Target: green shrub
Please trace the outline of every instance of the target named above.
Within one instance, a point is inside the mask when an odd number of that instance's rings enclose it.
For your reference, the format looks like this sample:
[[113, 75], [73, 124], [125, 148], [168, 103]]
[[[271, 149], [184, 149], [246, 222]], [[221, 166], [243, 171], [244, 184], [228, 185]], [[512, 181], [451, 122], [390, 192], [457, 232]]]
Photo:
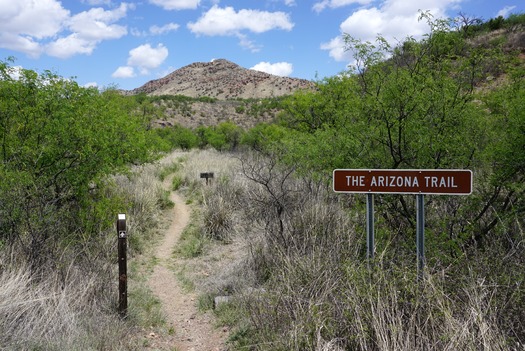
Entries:
[[175, 175], [172, 180], [172, 190], [175, 191], [179, 190], [183, 183], [183, 179], [181, 176]]

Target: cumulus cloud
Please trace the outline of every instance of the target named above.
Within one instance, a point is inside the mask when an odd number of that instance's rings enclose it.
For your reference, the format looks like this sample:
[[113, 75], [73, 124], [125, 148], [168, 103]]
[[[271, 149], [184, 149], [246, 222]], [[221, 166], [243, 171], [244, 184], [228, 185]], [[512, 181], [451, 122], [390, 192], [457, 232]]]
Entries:
[[156, 48], [152, 48], [150, 44], [145, 44], [133, 49], [129, 53], [129, 57], [127, 62], [128, 66], [131, 66], [139, 68], [142, 74], [148, 74], [150, 69], [158, 68], [165, 60], [168, 56], [168, 49], [162, 44], [158, 44]]
[[101, 8], [94, 8], [72, 16], [68, 10], [64, 9], [59, 1], [53, 0], [20, 0], [14, 3], [7, 0], [0, 0], [0, 47], [24, 53], [30, 56], [37, 57], [45, 52], [50, 55], [61, 58], [66, 58], [78, 54], [90, 54], [101, 41], [120, 38], [128, 33], [126, 27], [115, 23], [124, 17], [129, 10], [134, 8], [133, 4], [122, 3], [119, 7], [112, 10], [105, 10]]
[[72, 33], [66, 37], [60, 38], [47, 45], [47, 54], [51, 56], [62, 58], [67, 58], [79, 54], [91, 54], [99, 43], [105, 40], [117, 39], [127, 34], [127, 28], [113, 23], [124, 17], [131, 5], [123, 3], [120, 7], [110, 11], [107, 11], [101, 8], [94, 8], [71, 17], [67, 22], [68, 28]]
[[84, 54], [88, 55], [92, 53], [96, 46], [97, 42], [84, 39], [80, 37], [75, 33], [64, 38], [60, 38], [53, 42], [47, 45], [46, 51], [48, 55], [64, 59], [71, 57], [78, 54]]
[[195, 22], [190, 22], [187, 27], [194, 33], [198, 35], [217, 36], [222, 36], [235, 35], [240, 32], [245, 31], [249, 31], [255, 33], [261, 33], [275, 29], [291, 30], [294, 25], [291, 21], [289, 15], [283, 12], [269, 12], [265, 11], [244, 9], [237, 11], [232, 7], [221, 8], [215, 4], [209, 11], [204, 14]]
[[375, 0], [324, 0], [314, 4], [313, 9], [314, 11], [319, 12], [320, 12], [327, 8], [337, 8], [355, 4], [366, 5], [367, 5], [373, 2]]
[[265, 72], [273, 75], [284, 76], [289, 76], [293, 71], [293, 64], [286, 62], [271, 63], [267, 62], [260, 62], [254, 66], [249, 69]]
[[0, 32], [0, 47], [27, 54], [27, 55], [35, 58], [39, 56], [43, 50], [39, 43], [31, 38], [25, 37], [17, 34], [5, 32]]
[[129, 54], [126, 66], [120, 66], [113, 72], [112, 77], [117, 78], [131, 78], [136, 77], [136, 69], [143, 75], [149, 74], [149, 71], [158, 67], [163, 63], [168, 56], [169, 53], [167, 48], [162, 44], [158, 44], [157, 47], [153, 47], [149, 44], [143, 44], [129, 51]]
[[[425, 21], [419, 21], [420, 10], [429, 11], [436, 18], [446, 17], [446, 10], [463, 0], [420, 0], [416, 2], [392, 0], [385, 0], [377, 7], [362, 8], [352, 13], [340, 26], [340, 32], [348, 34], [360, 40], [373, 42], [378, 34], [384, 35], [387, 41], [395, 45], [397, 41], [401, 41], [407, 36], [412, 36], [416, 38], [421, 38], [423, 34], [428, 32], [429, 28]], [[344, 42], [341, 35], [325, 43], [321, 44], [320, 48], [329, 52], [329, 55], [337, 61], [346, 61], [351, 59], [350, 53], [344, 51]]]
[[59, 1], [53, 0], [31, 1], [33, 0], [19, 0], [15, 2], [7, 0], [0, 0], [0, 47], [21, 52], [35, 57], [41, 55], [42, 49], [38, 40], [54, 37], [63, 27], [64, 21], [67, 20], [70, 14], [68, 10], [64, 9]]
[[71, 31], [84, 39], [94, 41], [99, 41], [119, 38], [128, 33], [125, 26], [118, 25], [114, 23], [126, 16], [128, 10], [134, 7], [123, 2], [118, 9], [110, 10], [105, 10], [102, 8], [93, 8], [88, 11], [82, 12], [71, 17], [69, 21], [68, 26]]
[[200, 2], [200, 0], [150, 0], [149, 2], [152, 4], [156, 5], [166, 10], [178, 10], [191, 9], [195, 9], [199, 6]]
[[132, 78], [136, 76], [135, 72], [133, 67], [127, 66], [120, 66], [122, 67], [118, 67], [117, 69], [111, 76], [115, 78]]
[[149, 28], [151, 34], [157, 35], [164, 34], [169, 32], [178, 30], [178, 29], [180, 26], [178, 24], [174, 23], [170, 23], [160, 27], [155, 25], [151, 26], [150, 29]]
[[338, 36], [330, 40], [329, 42], [321, 44], [320, 48], [329, 52], [329, 56], [333, 58], [335, 61], [342, 62], [347, 61], [351, 61], [352, 57], [351, 53], [345, 50], [345, 44], [342, 36]]
[[14, 2], [7, 0], [0, 0], [0, 32], [6, 32], [15, 33], [19, 35], [28, 36], [36, 39], [40, 39], [53, 36], [62, 29], [63, 23], [69, 16], [69, 11], [63, 8], [60, 2], [53, 0], [34, 1], [30, 0], [21, 0]]

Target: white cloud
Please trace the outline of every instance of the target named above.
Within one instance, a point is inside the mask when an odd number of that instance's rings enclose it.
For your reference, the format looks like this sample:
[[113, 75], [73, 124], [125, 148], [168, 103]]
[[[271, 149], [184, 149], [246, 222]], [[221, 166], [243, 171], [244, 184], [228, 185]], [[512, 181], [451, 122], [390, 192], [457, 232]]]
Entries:
[[[412, 36], [416, 38], [421, 38], [429, 29], [426, 21], [419, 21], [420, 10], [429, 11], [436, 18], [446, 17], [446, 10], [461, 2], [463, 0], [419, 0], [416, 2], [411, 1], [389, 0], [384, 0], [379, 7], [362, 8], [352, 13], [340, 26], [341, 33], [346, 33], [359, 40], [374, 42], [378, 34], [383, 35], [388, 42], [394, 45], [403, 40], [408, 36]], [[321, 44], [321, 49], [329, 51], [329, 55], [337, 61], [350, 61], [351, 57], [350, 53], [344, 51], [344, 42], [341, 35], [325, 43]]]
[[499, 11], [498, 12], [496, 15], [496, 17], [501, 16], [505, 18], [509, 16], [516, 7], [517, 6], [507, 6], [505, 7]]
[[117, 69], [111, 76], [115, 78], [132, 78], [136, 76], [135, 72], [133, 67], [127, 66], [120, 66], [122, 67], [118, 67]]
[[120, 7], [116, 9], [107, 11], [102, 8], [93, 8], [88, 11], [85, 11], [71, 17], [69, 21], [69, 29], [83, 38], [90, 40], [102, 40], [118, 38], [128, 33], [126, 27], [120, 25], [112, 24], [115, 22], [126, 16], [128, 9], [133, 8], [134, 7], [123, 2]]
[[4, 32], [0, 32], [0, 47], [8, 49], [15, 51], [24, 53], [34, 58], [39, 57], [43, 50], [39, 44], [39, 43], [30, 38], [22, 36], [12, 33]]
[[37, 57], [41, 54], [42, 49], [38, 41], [47, 38], [51, 38], [57, 35], [63, 28], [63, 23], [69, 16], [69, 11], [63, 8], [60, 2], [55, 0], [44, 0], [40, 1], [26, 0], [19, 0], [15, 2], [8, 0], [0, 0], [0, 47], [25, 53], [31, 56]]
[[313, 9], [314, 11], [319, 12], [323, 11], [326, 8], [337, 8], [355, 4], [366, 5], [371, 3], [375, 0], [324, 0], [314, 4]]
[[261, 62], [250, 68], [250, 69], [264, 72], [275, 75], [282, 76], [289, 76], [293, 71], [293, 67], [291, 63], [285, 62], [272, 63], [266, 62]]
[[200, 2], [200, 0], [149, 0], [150, 3], [158, 6], [161, 7], [166, 10], [178, 10], [191, 9], [195, 9], [199, 6]]
[[180, 27], [178, 24], [174, 23], [170, 23], [160, 27], [155, 25], [151, 26], [150, 29], [149, 28], [151, 34], [158, 35], [167, 33], [171, 31], [175, 31]]
[[0, 0], [0, 31], [14, 33], [39, 39], [53, 36], [62, 29], [62, 25], [69, 15], [69, 11], [63, 8], [60, 2], [53, 0], [31, 1], [33, 0], [20, 0], [15, 2], [7, 0]]
[[95, 6], [104, 5], [109, 5], [111, 4], [111, 0], [81, 0], [82, 3], [86, 3], [89, 5]]
[[288, 14], [281, 12], [269, 12], [257, 10], [251, 10], [243, 9], [236, 12], [233, 7], [220, 8], [215, 4], [211, 9], [200, 17], [197, 22], [188, 24], [188, 28], [194, 33], [200, 35], [214, 36], [225, 35], [235, 35], [240, 32], [246, 30], [256, 33], [261, 33], [275, 29], [290, 30], [295, 26], [291, 21]]
[[158, 44], [156, 48], [151, 47], [150, 44], [145, 44], [133, 49], [129, 53], [129, 57], [127, 62], [128, 66], [132, 66], [140, 68], [142, 74], [147, 74], [149, 69], [157, 68], [163, 63], [168, 56], [168, 49], [162, 44]]
[[334, 60], [339, 62], [350, 61], [352, 58], [351, 52], [345, 51], [345, 45], [342, 35], [334, 38], [327, 43], [321, 44], [320, 48], [329, 52], [329, 56], [333, 58]]
[[98, 84], [95, 82], [89, 82], [83, 85], [86, 88], [94, 88], [98, 87]]
[[47, 52], [49, 55], [61, 58], [67, 58], [79, 54], [91, 54], [98, 44], [105, 40], [117, 39], [127, 34], [127, 28], [113, 23], [126, 16], [128, 10], [134, 9], [134, 5], [123, 3], [118, 8], [111, 10], [105, 10], [101, 8], [93, 8], [87, 11], [82, 12], [71, 17], [67, 22], [68, 28], [73, 33], [66, 37], [57, 39], [56, 41], [48, 45]]
[[63, 59], [71, 57], [78, 54], [83, 54], [90, 55], [96, 47], [97, 41], [91, 41], [80, 38], [76, 33], [64, 38], [60, 38], [46, 46], [46, 53], [51, 56], [61, 58]]
[[127, 62], [127, 66], [118, 67], [116, 71], [111, 76], [115, 78], [131, 78], [136, 76], [136, 68], [143, 75], [149, 74], [149, 70], [159, 67], [165, 60], [168, 56], [168, 49], [162, 44], [158, 44], [156, 48], [153, 47], [149, 44], [143, 44], [129, 51], [129, 56]]
[[251, 40], [245, 35], [241, 33], [238, 33], [237, 36], [239, 40], [239, 45], [244, 48], [252, 52], [253, 53], [259, 52], [261, 50], [262, 46], [257, 44]]
[[114, 24], [127, 15], [128, 10], [136, 8], [133, 4], [122, 3], [118, 8], [107, 11], [101, 8], [94, 8], [71, 16], [70, 12], [62, 7], [61, 3], [55, 0], [20, 0], [14, 3], [8, 0], [0, 0], [0, 47], [22, 52], [31, 56], [36, 57], [45, 52], [52, 56], [63, 58], [67, 58], [77, 54], [90, 54], [101, 41], [120, 38], [128, 33], [125, 26]]

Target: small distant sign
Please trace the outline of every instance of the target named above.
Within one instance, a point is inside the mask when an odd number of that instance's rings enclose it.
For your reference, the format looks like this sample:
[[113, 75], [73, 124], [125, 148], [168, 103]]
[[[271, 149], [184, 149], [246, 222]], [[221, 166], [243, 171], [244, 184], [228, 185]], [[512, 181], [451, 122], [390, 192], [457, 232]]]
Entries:
[[333, 171], [333, 188], [335, 192], [350, 193], [382, 193], [405, 194], [432, 194], [455, 195], [468, 195], [472, 193], [472, 171], [468, 170], [411, 170], [389, 169], [337, 169]]
[[214, 173], [212, 172], [203, 172], [205, 173], [200, 173], [200, 178], [206, 178], [204, 179], [214, 178]]

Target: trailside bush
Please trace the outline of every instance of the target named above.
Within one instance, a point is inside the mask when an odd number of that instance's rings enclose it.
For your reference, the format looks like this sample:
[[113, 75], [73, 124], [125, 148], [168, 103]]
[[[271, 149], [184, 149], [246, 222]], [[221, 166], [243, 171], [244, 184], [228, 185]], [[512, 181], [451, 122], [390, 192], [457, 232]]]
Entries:
[[61, 254], [55, 250], [66, 243], [74, 243], [99, 234], [100, 222], [108, 225], [106, 209], [115, 208], [115, 204], [100, 196], [104, 190], [103, 181], [109, 174], [125, 169], [130, 163], [141, 163], [150, 158], [151, 153], [147, 145], [148, 136], [142, 117], [136, 114], [136, 106], [133, 101], [112, 90], [101, 92], [95, 89], [79, 87], [76, 82], [64, 79], [50, 72], [39, 74], [30, 70], [16, 70], [3, 61], [0, 66], [0, 203], [0, 240], [10, 246], [16, 245], [36, 273], [52, 266], [54, 257]]

